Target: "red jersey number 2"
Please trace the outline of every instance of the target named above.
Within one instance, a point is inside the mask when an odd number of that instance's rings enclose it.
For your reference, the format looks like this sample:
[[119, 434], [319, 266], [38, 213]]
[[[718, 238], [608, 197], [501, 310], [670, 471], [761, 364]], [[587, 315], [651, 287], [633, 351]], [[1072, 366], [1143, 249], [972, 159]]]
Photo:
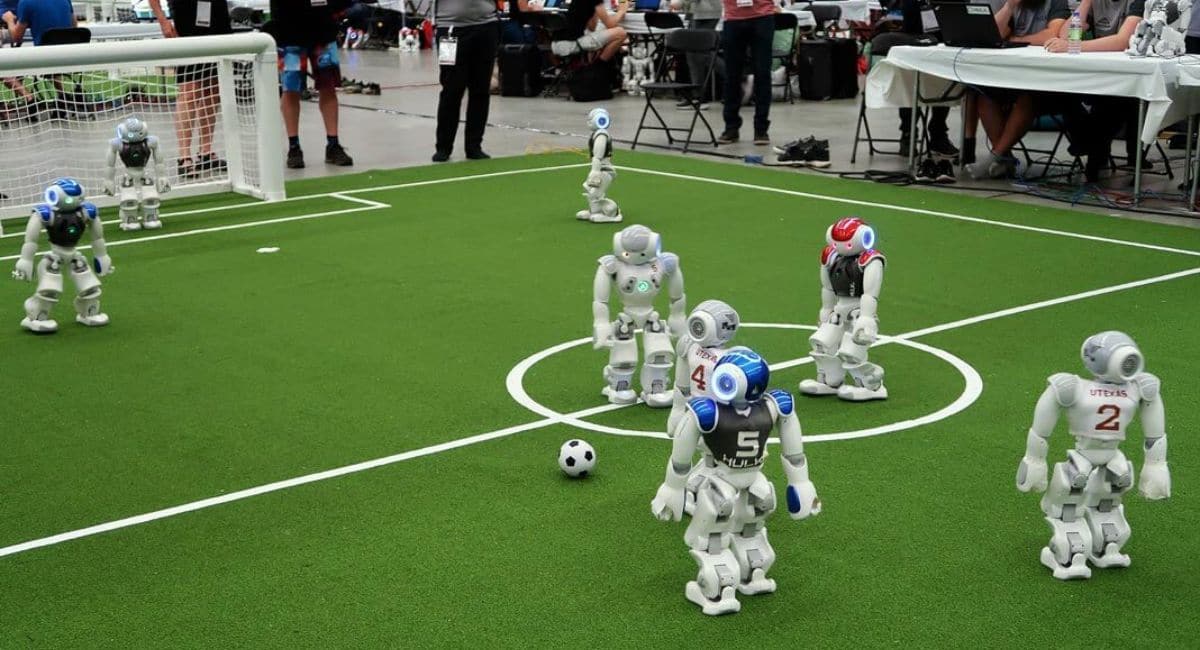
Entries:
[[1100, 415], [1109, 415], [1106, 419], [1097, 424], [1095, 428], [1098, 431], [1120, 431], [1120, 425], [1119, 420], [1121, 413], [1120, 407], [1112, 404], [1107, 404], [1099, 407], [1097, 413]]

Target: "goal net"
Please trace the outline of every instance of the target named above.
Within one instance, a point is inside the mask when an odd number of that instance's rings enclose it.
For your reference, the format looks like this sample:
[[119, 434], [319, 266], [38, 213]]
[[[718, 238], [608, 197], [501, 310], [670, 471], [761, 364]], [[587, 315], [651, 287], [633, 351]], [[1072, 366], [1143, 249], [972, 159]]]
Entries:
[[115, 204], [117, 200], [103, 195], [109, 145], [119, 122], [136, 115], [160, 141], [159, 149], [171, 187], [164, 200], [191, 194], [234, 191], [267, 200], [283, 199], [283, 128], [279, 110], [275, 43], [264, 33], [154, 40], [101, 42], [0, 50], [0, 218], [23, 216], [40, 200], [48, 181], [66, 175], [81, 181], [90, 199], [101, 206]]

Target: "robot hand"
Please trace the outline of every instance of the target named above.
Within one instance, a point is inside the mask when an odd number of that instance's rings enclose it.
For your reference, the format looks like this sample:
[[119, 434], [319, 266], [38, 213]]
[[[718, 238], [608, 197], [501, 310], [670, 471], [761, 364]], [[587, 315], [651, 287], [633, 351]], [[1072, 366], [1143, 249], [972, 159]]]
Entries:
[[12, 277], [17, 280], [29, 282], [32, 280], [34, 267], [33, 260], [19, 259], [16, 263], [15, 269], [12, 273]]
[[800, 520], [808, 517], [818, 515], [821, 511], [821, 502], [816, 492], [814, 484], [810, 481], [804, 481], [794, 485], [789, 484], [786, 493], [788, 510], [792, 519]]
[[1017, 472], [1016, 481], [1017, 488], [1022, 492], [1028, 492], [1032, 491], [1041, 492], [1045, 491], [1048, 485], [1048, 469], [1046, 460], [1025, 455], [1020, 462]]
[[683, 336], [687, 333], [686, 318], [682, 313], [669, 316], [667, 326], [670, 337], [678, 338]]
[[165, 193], [170, 191], [171, 187], [167, 179], [162, 177], [161, 177], [156, 180], [157, 191], [160, 193]]
[[94, 257], [93, 264], [97, 274], [102, 277], [112, 274], [115, 270], [110, 256], [106, 255]]
[[594, 190], [600, 187], [603, 181], [603, 175], [597, 171], [591, 171], [588, 175], [585, 181], [584, 186], [585, 190]]
[[594, 349], [600, 349], [611, 345], [611, 341], [614, 335], [614, 329], [612, 323], [595, 323], [593, 329], [593, 345]]
[[1145, 498], [1151, 500], [1159, 500], [1169, 498], [1171, 490], [1169, 468], [1165, 462], [1147, 463], [1143, 466], [1139, 484], [1139, 492]]
[[659, 488], [651, 504], [651, 512], [659, 521], [680, 521], [684, 512], [685, 492], [684, 488], [673, 488], [664, 483]]
[[827, 309], [823, 308], [819, 310], [818, 321], [818, 325], [824, 324], [829, 321], [833, 313], [833, 309]]
[[103, 187], [103, 191], [105, 195], [110, 196], [115, 196], [116, 192], [116, 186], [114, 182], [105, 180]]
[[859, 317], [856, 321], [852, 336], [853, 341], [857, 344], [862, 345], [871, 345], [878, 339], [878, 326], [876, 318], [866, 317]]

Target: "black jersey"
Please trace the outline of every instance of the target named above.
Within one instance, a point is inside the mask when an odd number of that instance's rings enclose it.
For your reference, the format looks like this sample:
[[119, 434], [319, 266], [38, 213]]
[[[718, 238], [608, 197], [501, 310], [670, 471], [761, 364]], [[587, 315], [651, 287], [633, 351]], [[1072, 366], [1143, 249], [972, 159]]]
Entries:
[[72, 212], [59, 212], [45, 227], [51, 243], [64, 248], [75, 248], [82, 237], [88, 225], [83, 208]]
[[[612, 139], [606, 131], [605, 134], [607, 140], [603, 156], [605, 158], [612, 158]], [[601, 131], [596, 131], [589, 137], [589, 153], [594, 152], [594, 144]]]
[[119, 156], [122, 162], [126, 167], [133, 168], [144, 168], [150, 159], [151, 152], [148, 142], [144, 141], [132, 143], [122, 142], [119, 151]]
[[760, 466], [764, 458], [768, 438], [774, 426], [774, 419], [766, 399], [749, 405], [747, 410], [740, 413], [732, 405], [720, 404], [709, 398], [695, 398], [688, 403], [697, 420], [704, 442], [717, 461], [731, 468], [747, 468]]
[[884, 263], [884, 256], [874, 249], [866, 251], [856, 256], [839, 256], [834, 252], [833, 247], [829, 246], [822, 252], [822, 263], [827, 266], [833, 291], [837, 296], [855, 298], [863, 296], [863, 283], [866, 267], [872, 262], [878, 259], [880, 263]]

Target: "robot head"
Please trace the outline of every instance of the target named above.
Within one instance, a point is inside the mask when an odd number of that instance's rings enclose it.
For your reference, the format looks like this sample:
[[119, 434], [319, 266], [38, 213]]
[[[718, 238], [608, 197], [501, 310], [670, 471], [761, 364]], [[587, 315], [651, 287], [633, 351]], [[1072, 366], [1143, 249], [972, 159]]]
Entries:
[[733, 339], [740, 322], [739, 314], [725, 302], [718, 300], [708, 300], [697, 305], [688, 318], [687, 323], [688, 332], [693, 340], [703, 347], [723, 346]]
[[719, 402], [727, 404], [752, 402], [759, 400], [768, 387], [770, 372], [767, 362], [750, 348], [739, 346], [732, 349], [720, 358], [715, 365], [712, 375], [711, 388], [714, 398]]
[[661, 240], [659, 234], [642, 225], [632, 225], [614, 234], [613, 243], [614, 255], [621, 261], [632, 264], [639, 265], [651, 262], [661, 253]]
[[129, 143], [136, 143], [144, 141], [148, 135], [148, 131], [144, 122], [140, 119], [136, 117], [131, 117], [118, 124], [117, 129], [117, 136], [122, 142]]
[[1092, 336], [1085, 340], [1082, 346], [1081, 355], [1085, 367], [1099, 379], [1112, 382], [1125, 382], [1131, 380], [1144, 369], [1144, 359], [1134, 340], [1126, 334], [1118, 331], [1107, 331]]
[[837, 253], [842, 256], [856, 255], [873, 248], [875, 241], [875, 231], [861, 219], [856, 217], [846, 217], [835, 222], [827, 231], [826, 235], [827, 243], [835, 248]]
[[594, 130], [607, 130], [611, 124], [611, 119], [607, 110], [603, 108], [595, 108], [590, 111], [588, 115], [588, 123], [590, 128]]
[[645, 59], [649, 58], [649, 55], [647, 46], [639, 42], [630, 46], [630, 56], [635, 59]]
[[45, 202], [56, 212], [68, 212], [78, 209], [84, 198], [84, 191], [79, 182], [71, 178], [64, 177], [56, 179], [45, 189], [43, 197]]

